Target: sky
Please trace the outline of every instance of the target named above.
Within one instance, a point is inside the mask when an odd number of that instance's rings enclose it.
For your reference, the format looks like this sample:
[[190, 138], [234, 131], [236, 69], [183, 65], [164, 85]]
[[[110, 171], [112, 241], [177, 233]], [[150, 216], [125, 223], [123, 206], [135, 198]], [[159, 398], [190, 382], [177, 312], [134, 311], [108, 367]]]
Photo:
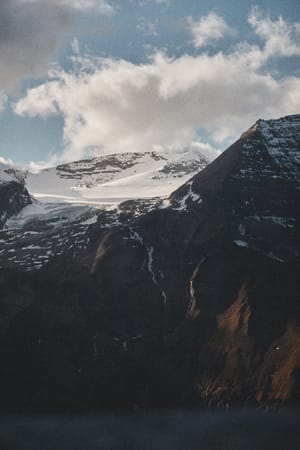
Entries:
[[269, 119], [300, 112], [300, 0], [215, 0], [6, 0], [0, 2], [0, 161], [34, 169], [105, 154], [128, 151], [141, 152], [155, 150], [175, 152], [191, 148], [223, 150], [259, 118]]

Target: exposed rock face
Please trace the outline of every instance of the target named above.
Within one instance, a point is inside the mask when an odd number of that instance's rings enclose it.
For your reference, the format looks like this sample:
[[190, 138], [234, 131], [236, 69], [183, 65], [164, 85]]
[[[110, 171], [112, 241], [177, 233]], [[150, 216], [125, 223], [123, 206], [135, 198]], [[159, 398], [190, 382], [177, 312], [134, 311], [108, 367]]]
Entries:
[[[145, 406], [168, 406], [176, 404], [197, 404], [224, 407], [242, 404], [300, 403], [300, 276], [300, 237], [299, 230], [300, 208], [300, 116], [290, 116], [276, 121], [259, 121], [214, 162], [171, 195], [169, 200], [158, 203], [146, 213], [136, 217], [131, 204], [125, 205], [116, 213], [103, 213], [94, 224], [86, 225], [70, 225], [62, 230], [47, 231], [47, 239], [57, 244], [57, 235], [64, 236], [63, 250], [55, 254], [38, 270], [26, 267], [26, 273], [17, 265], [8, 269], [7, 251], [17, 249], [13, 243], [5, 251], [5, 268], [0, 272], [1, 336], [2, 359], [0, 391], [4, 406], [85, 408], [135, 404]], [[41, 256], [45, 233], [38, 235]], [[76, 246], [76, 232], [82, 244]]]
[[26, 206], [31, 203], [30, 195], [27, 190], [24, 186], [23, 180], [18, 177], [14, 172], [15, 171], [4, 170], [0, 168], [0, 229], [2, 228], [8, 218], [17, 213]]

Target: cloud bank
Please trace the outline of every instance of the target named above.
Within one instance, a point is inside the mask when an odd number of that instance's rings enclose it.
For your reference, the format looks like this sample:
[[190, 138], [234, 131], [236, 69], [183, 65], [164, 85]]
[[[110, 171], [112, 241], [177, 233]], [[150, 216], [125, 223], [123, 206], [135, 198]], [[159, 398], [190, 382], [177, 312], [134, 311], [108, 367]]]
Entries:
[[[300, 96], [300, 77], [273, 77], [265, 68], [270, 58], [299, 55], [299, 23], [288, 24], [281, 18], [275, 21], [260, 15], [257, 10], [253, 10], [248, 21], [261, 41], [261, 46], [242, 42], [227, 52], [204, 53], [171, 58], [159, 51], [145, 64], [135, 64], [122, 60], [77, 57], [76, 70], [68, 72], [61, 69], [51, 74], [48, 81], [29, 91], [15, 106], [15, 113], [32, 117], [58, 115], [64, 118], [64, 139], [65, 147], [63, 159], [70, 160], [112, 152], [143, 151], [161, 148], [172, 150], [183, 148], [200, 141], [199, 130], [205, 129], [217, 146], [223, 146], [226, 140], [235, 138], [242, 131], [260, 117], [268, 118], [299, 112]], [[209, 30], [212, 16], [206, 16], [208, 26], [201, 25], [202, 29]], [[203, 44], [208, 35], [207, 30], [205, 36]]]
[[6, 0], [0, 2], [0, 92], [8, 92], [15, 87], [22, 79], [41, 76], [47, 73], [51, 60], [56, 54], [67, 35], [74, 20], [76, 12], [92, 10], [102, 14], [111, 14], [115, 11], [107, 1], [100, 0]]

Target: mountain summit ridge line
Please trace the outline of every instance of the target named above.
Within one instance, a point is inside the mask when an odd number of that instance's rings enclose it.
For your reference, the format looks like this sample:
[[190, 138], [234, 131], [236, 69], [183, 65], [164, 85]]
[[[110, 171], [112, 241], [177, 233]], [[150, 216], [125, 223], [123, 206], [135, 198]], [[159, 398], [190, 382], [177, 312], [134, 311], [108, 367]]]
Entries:
[[225, 408], [246, 405], [299, 405], [300, 395], [299, 373], [300, 365], [300, 257], [300, 114], [269, 121], [259, 120], [231, 146], [208, 166], [188, 180], [167, 198], [130, 199], [109, 210], [70, 205], [67, 209], [59, 204], [47, 214], [22, 216], [28, 205], [17, 215], [7, 221], [8, 227], [0, 232], [1, 335], [0, 340], [3, 356], [3, 365], [0, 371], [0, 391], [3, 409], [59, 411], [97, 410], [137, 405], [143, 408], [191, 405]]

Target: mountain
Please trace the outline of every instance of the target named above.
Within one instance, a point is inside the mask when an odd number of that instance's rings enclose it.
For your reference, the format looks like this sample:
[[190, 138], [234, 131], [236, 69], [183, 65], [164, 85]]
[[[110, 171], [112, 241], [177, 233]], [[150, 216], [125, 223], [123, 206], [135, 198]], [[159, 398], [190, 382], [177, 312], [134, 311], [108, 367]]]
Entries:
[[[115, 226], [153, 209], [161, 202], [161, 196], [165, 196], [194, 174], [206, 166], [215, 153], [196, 149], [191, 149], [172, 156], [167, 152], [125, 153], [105, 156], [66, 164], [32, 173], [6, 167], [6, 178], [12, 173], [32, 193], [30, 204], [25, 203], [6, 217], [2, 224], [3, 231], [0, 242], [0, 254], [2, 258], [2, 267], [20, 268], [29, 271], [41, 268], [52, 258], [67, 252], [73, 255], [76, 244], [76, 253], [84, 251], [89, 238], [84, 236], [90, 225], [98, 223], [99, 227]], [[25, 245], [11, 246], [16, 241]]]
[[92, 203], [101, 205], [110, 204], [116, 205], [124, 200], [140, 198], [151, 198], [157, 196], [166, 196], [186, 181], [193, 175], [204, 168], [217, 154], [212, 151], [206, 152], [195, 149], [191, 149], [174, 154], [167, 152], [123, 153], [110, 155], [74, 162], [43, 170], [38, 173], [27, 173], [26, 185], [32, 194], [39, 200], [45, 202]]
[[31, 203], [31, 199], [29, 194], [27, 190], [24, 186], [24, 180], [20, 171], [8, 168], [5, 164], [0, 164], [0, 230], [7, 220], [12, 216], [19, 213], [23, 208]]
[[300, 241], [300, 114], [269, 121], [260, 120], [218, 158], [172, 193], [167, 199], [127, 200], [116, 209], [74, 212], [72, 205], [69, 217], [48, 221], [26, 220], [0, 233], [1, 336], [2, 364], [0, 371], [0, 392], [3, 409], [50, 409], [69, 410], [127, 406], [155, 407], [181, 405], [208, 405], [223, 408], [245, 405], [300, 404], [300, 305], [299, 301]]

